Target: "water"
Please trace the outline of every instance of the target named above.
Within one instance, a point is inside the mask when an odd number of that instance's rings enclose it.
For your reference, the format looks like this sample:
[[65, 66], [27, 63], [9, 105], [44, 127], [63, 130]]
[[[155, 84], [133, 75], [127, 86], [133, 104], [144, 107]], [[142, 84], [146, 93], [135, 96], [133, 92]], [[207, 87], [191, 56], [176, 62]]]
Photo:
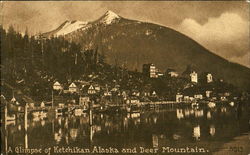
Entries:
[[192, 109], [191, 107], [175, 108], [166, 108], [162, 109], [145, 111], [141, 113], [123, 114], [103, 114], [93, 113], [93, 125], [89, 126], [89, 113], [84, 113], [80, 116], [67, 116], [40, 118], [28, 118], [28, 124], [27, 131], [25, 131], [25, 124], [23, 119], [18, 120], [2, 127], [2, 149], [11, 149], [13, 152], [8, 154], [14, 154], [14, 152], [21, 152], [23, 148], [34, 148], [44, 150], [51, 147], [53, 153], [58, 148], [64, 147], [88, 149], [92, 150], [95, 146], [105, 148], [115, 148], [121, 153], [122, 149], [126, 148], [122, 151], [136, 151], [135, 153], [143, 152], [145, 148], [158, 148], [161, 150], [156, 153], [162, 153], [162, 147], [172, 147], [179, 148], [184, 147], [197, 148], [204, 148], [207, 154], [217, 151], [222, 148], [223, 144], [244, 133], [248, 132], [248, 114], [246, 108], [242, 108], [242, 113], [238, 113], [235, 107], [225, 105], [220, 107], [210, 108], [206, 107], [197, 109]]

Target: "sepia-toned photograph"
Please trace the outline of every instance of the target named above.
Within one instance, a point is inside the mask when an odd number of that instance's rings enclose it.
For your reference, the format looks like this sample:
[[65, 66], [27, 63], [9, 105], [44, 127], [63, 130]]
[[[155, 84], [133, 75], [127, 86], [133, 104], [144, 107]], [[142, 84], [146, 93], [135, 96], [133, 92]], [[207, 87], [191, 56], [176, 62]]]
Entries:
[[1, 155], [62, 155], [105, 154], [137, 154], [142, 155], [153, 154], [162, 155], [166, 154], [237, 155], [250, 155], [250, 35], [249, 28], [250, 24], [249, 1], [124, 1], [86, 1], [0, 1], [1, 63]]

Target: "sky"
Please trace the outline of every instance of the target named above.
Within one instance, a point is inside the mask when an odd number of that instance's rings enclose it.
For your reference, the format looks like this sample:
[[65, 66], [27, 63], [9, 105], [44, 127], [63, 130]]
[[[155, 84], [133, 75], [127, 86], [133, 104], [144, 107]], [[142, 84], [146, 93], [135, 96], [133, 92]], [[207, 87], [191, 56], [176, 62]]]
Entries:
[[229, 60], [230, 61], [241, 64], [250, 68], [249, 29], [249, 4], [245, 1], [238, 2], [236, 1], [192, 1], [40, 1], [6, 2], [1, 1], [1, 7], [0, 12], [1, 18], [0, 23], [7, 29], [9, 25], [13, 25], [16, 30], [24, 32], [27, 28], [30, 34], [35, 34], [49, 31], [54, 29], [67, 20], [71, 20], [92, 21], [97, 19], [102, 16], [108, 9], [125, 18], [155, 23], [172, 28], [192, 38], [212, 52]]

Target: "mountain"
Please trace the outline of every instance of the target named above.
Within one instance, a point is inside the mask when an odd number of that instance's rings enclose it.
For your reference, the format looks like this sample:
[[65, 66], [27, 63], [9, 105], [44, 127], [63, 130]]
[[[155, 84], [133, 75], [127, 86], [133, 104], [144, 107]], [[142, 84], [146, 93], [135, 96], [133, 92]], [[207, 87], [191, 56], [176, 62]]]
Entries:
[[[46, 37], [63, 35], [65, 38], [80, 44], [84, 50], [85, 49], [98, 48], [99, 53], [104, 53], [106, 57], [106, 61], [111, 64], [127, 66], [126, 67], [131, 70], [141, 70], [143, 64], [148, 63], [153, 63], [162, 71], [166, 71], [167, 68], [172, 68], [181, 73], [186, 69], [187, 65], [191, 65], [198, 73], [205, 72], [211, 72], [216, 78], [222, 78], [226, 81], [242, 88], [250, 90], [250, 69], [235, 63], [233, 63], [211, 52], [189, 37], [170, 28], [151, 23], [150, 23], [127, 19], [120, 16], [111, 11], [108, 11], [101, 17], [95, 21], [91, 22], [86, 22], [82, 25], [75, 28], [71, 22], [66, 22], [53, 31], [42, 34]], [[70, 27], [74, 27], [75, 31], [65, 31], [69, 33], [60, 33], [66, 28], [64, 27], [69, 23]]]
[[88, 23], [87, 22], [79, 21], [69, 21], [67, 20], [56, 29], [52, 31], [45, 33], [42, 35], [45, 37], [56, 36], [54, 37], [66, 35], [70, 33], [86, 27]]

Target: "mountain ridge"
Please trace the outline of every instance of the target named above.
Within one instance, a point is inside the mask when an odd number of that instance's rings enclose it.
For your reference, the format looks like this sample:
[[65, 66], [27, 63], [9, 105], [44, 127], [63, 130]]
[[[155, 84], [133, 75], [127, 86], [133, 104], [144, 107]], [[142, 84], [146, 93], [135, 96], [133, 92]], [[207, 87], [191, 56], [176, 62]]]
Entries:
[[105, 54], [107, 62], [111, 64], [125, 66], [131, 70], [141, 70], [142, 64], [149, 63], [155, 63], [158, 68], [164, 71], [168, 68], [174, 68], [179, 72], [183, 72], [187, 65], [193, 65], [198, 72], [203, 72], [207, 71], [213, 73], [216, 77], [225, 79], [225, 80], [238, 86], [249, 89], [250, 84], [248, 79], [250, 76], [250, 69], [237, 63], [233, 63], [211, 52], [207, 49], [191, 38], [173, 29], [163, 26], [151, 23], [127, 19], [117, 15], [119, 20], [114, 19], [110, 22], [106, 23], [101, 20], [105, 18], [106, 12], [103, 16], [95, 21], [91, 22], [90, 21], [87, 29], [79, 29], [63, 36], [66, 38], [80, 44], [84, 50], [85, 49], [98, 48], [98, 52]]

